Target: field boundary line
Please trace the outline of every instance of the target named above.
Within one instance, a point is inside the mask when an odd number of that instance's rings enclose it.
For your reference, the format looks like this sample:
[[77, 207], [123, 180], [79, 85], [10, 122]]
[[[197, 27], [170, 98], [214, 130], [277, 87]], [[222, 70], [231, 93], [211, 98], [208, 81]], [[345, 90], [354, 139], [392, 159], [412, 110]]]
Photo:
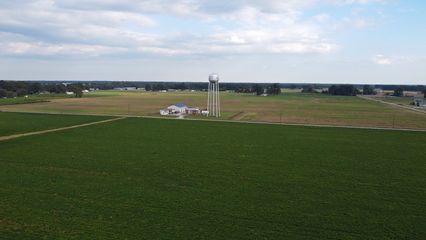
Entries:
[[183, 119], [171, 118], [164, 117], [146, 116], [139, 116], [139, 118], [163, 119], [175, 120], [188, 121], [195, 121], [218, 122], [232, 123], [253, 124], [273, 125], [290, 126], [307, 127], [328, 128], [332, 128], [353, 129], [376, 130], [400, 131], [417, 132], [426, 132], [426, 129], [419, 129], [401, 128], [379, 127], [358, 126], [344, 125], [334, 125], [310, 124], [288, 123], [270, 122], [248, 121], [235, 120], [207, 119], [191, 119], [187, 118]]
[[0, 141], [4, 141], [27, 136], [38, 135], [53, 132], [61, 131], [78, 128], [94, 125], [106, 123], [121, 120], [126, 118], [128, 117], [123, 116], [121, 117], [98, 121], [81, 124], [58, 128], [52, 129], [43, 130], [39, 131], [31, 132], [16, 134], [5, 136], [0, 136]]
[[158, 119], [179, 120], [186, 121], [184, 120], [193, 121], [221, 122], [253, 124], [274, 125], [290, 126], [311, 127], [334, 128], [356, 129], [377, 130], [399, 131], [420, 132], [426, 132], [426, 129], [404, 128], [378, 127], [359, 126], [349, 125], [338, 125], [316, 124], [295, 123], [275, 122], [247, 121], [237, 120], [213, 119], [192, 119], [190, 118], [180, 119], [168, 117], [154, 116], [145, 116], [117, 114], [101, 114], [79, 113], [68, 113], [42, 112], [20, 111], [8, 111], [0, 110], [0, 112], [21, 113], [41, 114], [62, 115], [94, 116], [114, 117], [125, 118], [137, 118]]
[[358, 95], [357, 95], [359, 98], [372, 101], [378, 102], [389, 105], [405, 109], [421, 113], [426, 114], [426, 111], [422, 110], [407, 106], [400, 105], [395, 103], [387, 102], [382, 100], [376, 99], [369, 97]]

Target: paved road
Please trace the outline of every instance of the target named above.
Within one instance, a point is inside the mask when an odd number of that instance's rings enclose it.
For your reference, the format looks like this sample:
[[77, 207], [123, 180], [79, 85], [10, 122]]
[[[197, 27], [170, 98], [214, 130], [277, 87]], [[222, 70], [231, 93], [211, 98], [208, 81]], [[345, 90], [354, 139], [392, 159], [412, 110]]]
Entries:
[[65, 127], [53, 129], [38, 131], [25, 133], [17, 134], [6, 136], [2, 136], [0, 137], [0, 141], [3, 141], [17, 138], [26, 136], [37, 135], [52, 132], [60, 131], [77, 128], [88, 126], [92, 125], [105, 123], [120, 120], [125, 118], [127, 117], [120, 117], [112, 119], [111, 119], [93, 122], [82, 124]]

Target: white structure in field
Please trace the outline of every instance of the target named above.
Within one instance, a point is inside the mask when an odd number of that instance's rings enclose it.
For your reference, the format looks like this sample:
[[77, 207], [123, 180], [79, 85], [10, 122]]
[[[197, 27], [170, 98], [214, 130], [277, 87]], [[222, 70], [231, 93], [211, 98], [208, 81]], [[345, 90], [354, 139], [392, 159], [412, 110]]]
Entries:
[[166, 108], [167, 109], [162, 109], [160, 110], [160, 114], [165, 116], [166, 115], [176, 115], [174, 116], [183, 115], [196, 115], [201, 113], [201, 111], [199, 108], [193, 107], [188, 107], [187, 105], [180, 103], [178, 104], [172, 105]]
[[213, 73], [209, 75], [208, 95], [208, 99], [207, 110], [208, 111], [207, 116], [221, 117], [220, 116], [220, 106], [219, 85], [219, 75], [215, 73]]

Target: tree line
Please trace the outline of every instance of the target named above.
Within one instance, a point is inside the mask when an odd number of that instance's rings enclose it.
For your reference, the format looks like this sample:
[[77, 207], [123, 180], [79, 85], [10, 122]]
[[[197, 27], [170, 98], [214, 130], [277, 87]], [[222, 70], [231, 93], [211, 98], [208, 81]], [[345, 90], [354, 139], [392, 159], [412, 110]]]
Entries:
[[14, 81], [8, 81], [0, 80], [0, 98], [6, 98], [19, 97], [27, 95], [45, 93], [43, 92], [50, 93], [57, 93], [57, 94], [69, 92], [73, 92], [77, 98], [82, 96], [82, 92], [85, 88], [83, 84], [79, 83], [70, 83], [70, 84], [43, 82], [36, 82]]
[[[171, 89], [182, 90], [188, 90], [207, 91], [208, 86], [208, 82], [152, 82], [106, 81], [70, 81], [66, 82], [58, 81], [8, 81], [2, 80], [0, 83], [0, 97], [14, 97], [45, 92], [54, 93], [64, 93], [68, 91], [75, 93], [76, 97], [82, 97], [82, 91], [92, 89], [109, 90], [117, 88], [144, 88], [148, 91], [158, 91]], [[362, 93], [368, 95], [375, 94], [374, 89], [379, 88], [386, 90], [393, 90], [395, 96], [403, 96], [403, 91], [422, 91], [426, 94], [426, 87], [422, 85], [364, 85], [342, 84], [297, 84], [275, 83], [220, 83], [220, 91], [234, 91], [240, 93], [252, 93], [258, 95], [266, 94], [271, 95], [281, 94], [281, 88], [300, 89], [305, 93], [316, 93], [318, 88], [323, 94], [352, 96]]]

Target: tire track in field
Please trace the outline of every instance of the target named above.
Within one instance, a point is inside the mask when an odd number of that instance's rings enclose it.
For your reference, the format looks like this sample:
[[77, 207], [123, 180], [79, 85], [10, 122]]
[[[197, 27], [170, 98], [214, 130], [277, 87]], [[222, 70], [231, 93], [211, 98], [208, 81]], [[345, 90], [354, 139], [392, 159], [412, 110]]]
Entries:
[[378, 99], [377, 99], [370, 97], [363, 96], [359, 95], [356, 96], [362, 99], [378, 102], [389, 105], [396, 107], [397, 107], [413, 111], [426, 114], [426, 111], [422, 110], [423, 109], [418, 109], [413, 107], [401, 105], [394, 103], [389, 102]]
[[5, 136], [0, 136], [0, 141], [4, 141], [13, 139], [27, 136], [38, 135], [46, 133], [54, 132], [83, 127], [94, 125], [111, 122], [121, 120], [126, 118], [128, 117], [119, 117], [117, 118], [116, 118], [104, 120], [93, 122], [83, 124], [73, 125], [71, 126], [58, 128], [45, 130], [38, 131], [25, 133], [16, 134]]

